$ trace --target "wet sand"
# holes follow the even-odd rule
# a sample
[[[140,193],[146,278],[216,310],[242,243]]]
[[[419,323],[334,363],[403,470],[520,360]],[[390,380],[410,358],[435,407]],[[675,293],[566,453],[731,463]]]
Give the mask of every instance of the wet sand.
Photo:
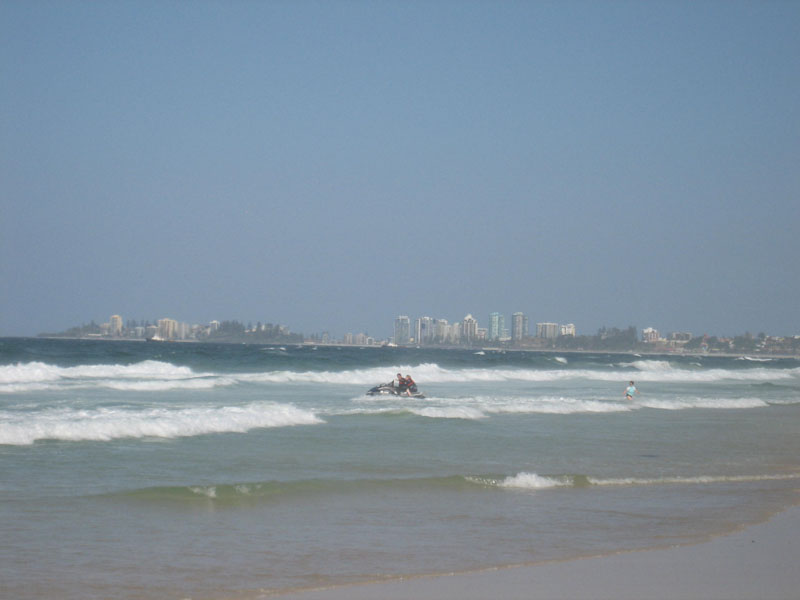
[[[422,577],[293,593],[279,596],[282,600],[481,600],[485,599],[574,600],[798,600],[800,596],[800,507],[794,507],[766,521],[700,544],[525,566],[486,570],[479,572]]]

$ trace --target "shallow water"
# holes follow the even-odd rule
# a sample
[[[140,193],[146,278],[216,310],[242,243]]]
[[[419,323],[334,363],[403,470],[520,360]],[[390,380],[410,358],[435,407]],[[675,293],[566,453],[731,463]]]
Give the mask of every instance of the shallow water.
[[[195,598],[256,597],[265,591],[378,579],[401,574],[448,572],[688,542],[750,522],[795,502],[800,473],[800,361],[790,359],[756,361],[717,357],[642,357],[617,355],[383,348],[287,347],[52,340],[0,339],[0,579],[4,596],[20,598]],[[398,371],[412,374],[427,398],[374,398],[363,394],[370,386],[387,381]],[[641,391],[632,404],[622,397],[630,378]]]

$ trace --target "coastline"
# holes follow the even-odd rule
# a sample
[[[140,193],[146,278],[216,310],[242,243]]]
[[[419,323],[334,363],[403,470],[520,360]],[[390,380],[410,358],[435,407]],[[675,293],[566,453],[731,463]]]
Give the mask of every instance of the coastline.
[[[410,577],[385,581],[266,595],[284,600],[404,600],[410,598],[426,600],[482,600],[488,598],[539,600],[752,600],[793,600],[800,588],[800,572],[797,568],[797,554],[800,549],[800,505],[794,505],[762,522],[745,526],[697,544],[653,549],[553,562],[494,568],[472,572]]]

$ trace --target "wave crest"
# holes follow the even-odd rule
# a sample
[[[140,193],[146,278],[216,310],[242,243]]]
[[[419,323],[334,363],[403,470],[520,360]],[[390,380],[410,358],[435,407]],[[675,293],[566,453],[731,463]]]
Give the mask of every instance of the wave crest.
[[[568,477],[551,477],[541,476],[535,473],[520,472],[516,475],[507,477],[498,483],[498,487],[505,488],[540,489],[544,489],[568,486],[573,486],[573,481]]]
[[[23,413],[5,413],[0,424],[0,444],[11,445],[28,445],[41,440],[80,441],[107,441],[123,438],[143,438],[147,437],[170,438],[187,437],[216,433],[243,433],[253,429],[324,423],[314,413],[284,404],[255,403],[243,406],[211,407],[198,407],[175,409],[156,408],[144,409],[116,408],[99,408],[90,410],[68,409],[51,409],[33,414]]]
[[[765,481],[779,481],[800,479],[800,473],[769,474],[755,475],[709,475],[687,476],[670,476],[651,478],[630,477],[626,478],[600,478],[583,475],[550,475],[544,476],[529,472],[521,472],[515,475],[499,479],[487,477],[467,477],[466,479],[475,483],[492,487],[519,489],[549,489],[561,487],[616,486],[695,485],[725,483],[743,483]]]
[[[800,368],[778,369],[762,366],[737,369],[704,369],[677,367],[667,361],[643,360],[619,364],[611,368],[571,368],[556,358],[559,368],[543,369],[519,367],[493,368],[480,367],[464,368],[449,368],[433,363],[352,369],[337,371],[304,371],[284,370],[243,373],[198,373],[188,367],[155,360],[148,360],[129,365],[90,365],[62,367],[41,362],[19,363],[0,367],[0,393],[18,393],[60,388],[93,387],[138,391],[158,391],[178,389],[193,390],[240,384],[319,384],[371,386],[390,379],[398,372],[411,373],[420,385],[444,383],[496,383],[511,382],[554,383],[570,381],[624,382],[631,378],[631,368],[636,369],[635,380],[645,382],[681,382],[714,383],[720,381],[758,382],[800,379]]]

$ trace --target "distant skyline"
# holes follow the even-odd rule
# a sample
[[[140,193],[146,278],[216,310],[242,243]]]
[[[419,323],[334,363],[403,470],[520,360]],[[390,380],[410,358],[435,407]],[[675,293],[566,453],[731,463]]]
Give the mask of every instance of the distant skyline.
[[[729,335],[743,332],[800,335],[800,3],[787,1],[629,2],[278,2],[256,3],[122,1],[110,3],[9,0],[0,4],[0,336],[34,335],[120,314],[125,318],[170,317],[201,324],[219,318],[280,323],[302,333],[363,331],[388,338],[396,315],[487,319],[491,312],[524,312],[534,321],[575,323],[580,332],[593,333],[604,326]]]
[[[93,324],[99,327],[106,327],[112,336],[115,328],[128,328],[131,321],[140,327],[146,324],[156,326],[162,321],[169,321],[187,328],[207,328],[215,323],[233,322],[248,327],[254,327],[271,325],[285,330],[290,333],[303,335],[307,339],[329,334],[332,340],[341,340],[350,335],[363,335],[378,341],[390,341],[397,336],[398,320],[407,319],[407,337],[413,337],[418,320],[430,319],[434,322],[444,320],[450,327],[459,326],[466,320],[474,322],[474,328],[485,330],[487,342],[505,336],[515,340],[523,337],[542,337],[538,331],[539,326],[549,326],[551,332],[544,336],[550,338],[559,336],[558,331],[568,331],[559,335],[584,336],[594,336],[604,329],[610,330],[615,329],[623,330],[634,327],[639,338],[647,332],[656,333],[662,337],[674,334],[691,334],[691,338],[717,335],[706,330],[692,331],[685,329],[663,329],[653,324],[643,326],[634,324],[606,324],[592,330],[585,330],[571,322],[551,322],[534,318],[526,313],[518,311],[510,314],[494,312],[484,318],[468,312],[462,317],[449,318],[441,316],[419,315],[396,315],[387,335],[373,333],[364,328],[353,328],[337,333],[340,329],[335,326],[312,331],[301,330],[288,323],[278,323],[267,318],[251,319],[233,319],[219,317],[206,322],[195,322],[168,315],[156,318],[129,317],[115,314],[103,319],[89,319],[50,331],[40,331],[33,335],[63,334],[71,329],[80,328]],[[794,337],[800,334],[743,330],[719,336],[724,338],[746,335],[758,336],[762,334],[780,337]],[[513,319],[518,314],[523,319],[519,323],[520,331],[514,332]],[[500,315],[499,322],[493,325],[492,319],[494,315]],[[506,323],[505,316],[511,317]]]

